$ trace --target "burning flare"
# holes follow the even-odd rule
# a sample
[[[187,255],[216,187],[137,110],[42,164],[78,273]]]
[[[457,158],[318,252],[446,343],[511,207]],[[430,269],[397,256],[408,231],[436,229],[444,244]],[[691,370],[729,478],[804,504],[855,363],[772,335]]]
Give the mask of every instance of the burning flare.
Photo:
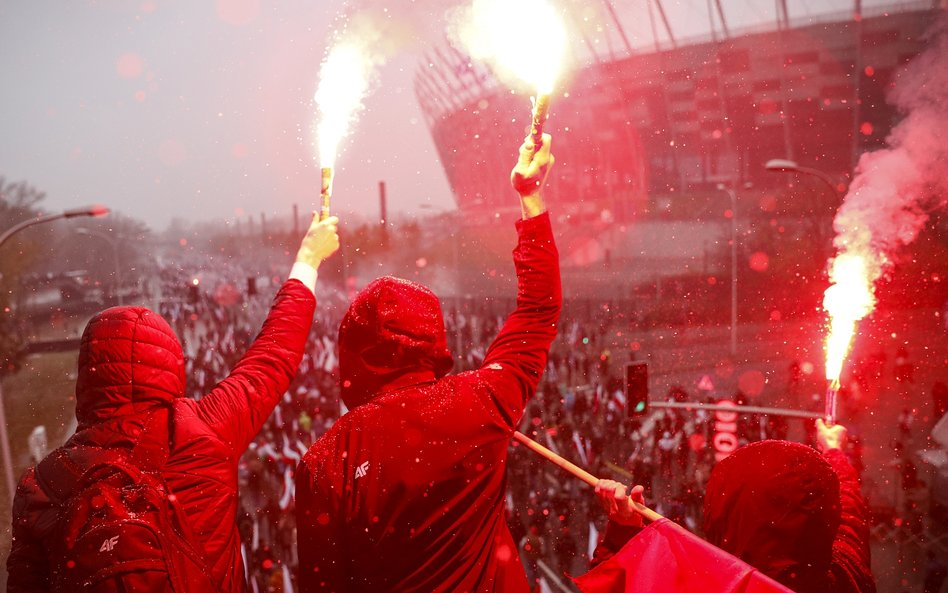
[[[314,97],[319,113],[319,122],[316,129],[319,159],[322,167],[333,167],[337,157],[340,141],[347,136],[357,114],[363,107],[362,101],[368,90],[371,64],[366,52],[353,42],[343,42],[332,47],[321,67],[319,84]]]
[[[367,52],[354,42],[340,42],[333,46],[321,66],[319,84],[314,97],[319,113],[319,121],[316,128],[318,154],[321,167],[321,205],[320,218],[324,220],[329,216],[332,188],[333,170],[341,141],[347,136],[358,112],[363,108],[363,99],[368,91],[372,64]]]
[[[873,282],[876,276],[869,269],[867,258],[857,253],[843,252],[836,256],[832,262],[830,273],[831,284],[824,293],[823,306],[829,317],[829,333],[826,340],[826,377],[829,384],[826,406],[826,416],[831,423],[835,422],[836,410],[836,394],[840,385],[840,376],[843,364],[851,346],[857,322],[873,310],[875,303],[873,288]]]
[[[543,0],[475,0],[463,14],[458,29],[458,37],[472,57],[492,64],[502,76],[505,72],[534,87],[540,95],[552,93],[565,49],[566,37],[564,24],[551,5]]]
[[[534,101],[531,134],[538,147],[552,92],[564,57],[566,42],[566,33],[563,21],[551,5],[543,0],[474,0],[470,7],[462,13],[456,36],[473,58],[490,63],[499,76],[509,75],[534,87],[537,95]]]

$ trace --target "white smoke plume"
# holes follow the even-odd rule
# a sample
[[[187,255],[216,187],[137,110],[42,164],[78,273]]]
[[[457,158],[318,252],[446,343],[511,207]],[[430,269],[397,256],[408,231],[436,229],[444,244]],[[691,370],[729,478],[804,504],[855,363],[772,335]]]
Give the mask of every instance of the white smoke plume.
[[[319,69],[319,82],[313,99],[320,114],[313,130],[314,148],[322,166],[333,167],[344,140],[349,135],[365,105],[365,99],[375,91],[380,83],[382,68],[394,57],[412,49],[424,45],[438,18],[442,17],[444,10],[437,7],[438,2],[379,3],[368,0],[358,0],[349,4],[334,17],[332,33],[328,37],[325,55]]]
[[[915,240],[933,210],[945,207],[948,196],[948,50],[948,15],[942,14],[927,35],[929,46],[895,75],[889,100],[905,115],[888,136],[886,148],[863,154],[859,161],[854,179],[833,223],[837,234],[834,243],[838,253],[837,260],[852,256],[864,258],[870,286],[886,272],[896,251]]]

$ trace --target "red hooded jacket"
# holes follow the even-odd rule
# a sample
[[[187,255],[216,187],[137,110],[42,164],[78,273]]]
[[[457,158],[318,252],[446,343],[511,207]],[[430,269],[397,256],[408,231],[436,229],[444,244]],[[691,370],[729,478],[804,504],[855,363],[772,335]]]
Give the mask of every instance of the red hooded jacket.
[[[868,513],[854,469],[840,450],[831,448],[822,456],[811,448],[798,443],[772,440],[756,443],[740,448],[716,466],[710,477],[704,503],[704,528],[708,541],[735,555],[798,593],[875,593],[875,585],[871,574],[868,520]]]
[[[490,347],[480,370],[444,377],[451,366],[438,299],[430,291],[415,284],[390,278],[377,279],[358,295],[342,323],[339,338],[342,393],[350,410],[307,453],[300,465],[296,481],[300,591],[371,592],[527,592],[528,587],[516,546],[505,521],[505,472],[508,444],[528,399],[534,393],[546,363],[548,349],[555,336],[561,300],[558,258],[547,214],[518,222],[519,243],[513,254],[518,278],[518,304]]]
[[[742,447],[718,464],[710,476],[704,503],[704,529],[707,541],[726,551],[798,593],[876,593],[871,571],[867,509],[859,488],[857,474],[839,449],[831,449],[821,456],[810,447],[793,442],[769,440]],[[591,565],[596,567],[610,559],[642,529],[609,522],[603,539],[597,547]],[[690,571],[708,569],[691,565]]]
[[[102,448],[131,450],[142,437],[142,427],[152,411],[164,407],[171,410],[169,456],[162,475],[190,521],[196,548],[204,553],[204,560],[220,592],[241,592],[246,590],[239,538],[236,526],[238,460],[296,374],[316,305],[312,292],[296,279],[283,285],[259,336],[228,377],[198,402],[186,398],[183,351],[172,329],[159,315],[140,307],[115,307],[98,314],[87,325],[80,345],[76,391],[77,432],[44,461],[43,482],[67,486],[79,479],[77,474],[103,458]],[[59,510],[38,483],[33,467],[22,476],[14,501],[12,550],[7,561],[9,593],[50,592],[48,553]]]

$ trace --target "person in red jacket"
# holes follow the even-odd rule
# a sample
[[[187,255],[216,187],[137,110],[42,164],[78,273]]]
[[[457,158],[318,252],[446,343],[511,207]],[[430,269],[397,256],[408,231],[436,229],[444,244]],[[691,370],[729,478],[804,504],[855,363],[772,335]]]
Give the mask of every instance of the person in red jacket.
[[[846,429],[841,425],[828,426],[820,418],[816,422],[817,441],[823,455],[804,445],[786,441],[767,440],[741,447],[717,465],[710,476],[705,497],[703,526],[707,540],[798,593],[874,593],[876,589],[871,572],[867,507],[859,489],[858,477],[842,450],[845,445]],[[611,480],[601,480],[595,490],[609,518],[604,538],[594,553],[593,567],[608,559],[642,528],[642,520],[628,502],[624,486]],[[642,486],[636,486],[631,493],[633,499],[644,503]]]
[[[558,254],[540,190],[553,160],[548,134],[537,151],[528,138],[510,177],[522,205],[522,219],[516,223],[520,241],[513,253],[518,281],[518,303],[488,350],[479,370],[447,376],[452,366],[439,301],[429,289],[411,282],[388,277],[375,280],[356,296],[342,322],[339,333],[341,395],[350,411],[313,445],[300,464],[296,480],[300,591],[305,592],[420,592],[529,592],[526,577],[505,518],[505,472],[509,441],[542,375],[561,307]]]
[[[166,320],[144,307],[112,307],[92,317],[84,331],[79,350],[76,395],[77,431],[69,440],[21,478],[14,500],[12,549],[7,561],[9,593],[35,593],[52,591],[50,553],[57,548],[51,540],[61,517],[56,501],[67,497],[85,470],[120,452],[128,455],[144,441],[168,453],[160,475],[186,517],[194,541],[189,542],[201,559],[217,592],[244,592],[246,588],[236,520],[237,506],[237,470],[240,457],[296,374],[312,322],[315,306],[314,290],[318,265],[338,249],[337,219],[333,217],[321,222],[314,219],[298,251],[290,276],[278,293],[260,334],[226,379],[198,401],[185,398],[184,356],[180,343]],[[128,591],[146,590],[142,575],[139,581],[124,583]],[[162,423],[151,423],[153,417],[165,418]]]

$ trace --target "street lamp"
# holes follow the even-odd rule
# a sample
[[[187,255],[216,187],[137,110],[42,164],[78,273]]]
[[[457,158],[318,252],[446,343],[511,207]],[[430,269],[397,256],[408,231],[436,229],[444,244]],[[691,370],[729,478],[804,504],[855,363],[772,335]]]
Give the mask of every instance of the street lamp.
[[[24,229],[34,225],[53,221],[66,218],[71,218],[83,216],[100,217],[108,215],[111,209],[101,205],[92,206],[67,210],[59,213],[42,215],[37,217],[25,220],[11,227],[0,236],[0,246],[2,246],[11,236]]]
[[[837,186],[828,174],[818,169],[802,166],[794,161],[785,159],[772,159],[767,161],[764,167],[767,170],[773,172],[790,172],[803,174],[817,177],[829,187],[833,195],[838,195],[839,191]]]
[[[124,305],[120,287],[121,272],[120,265],[118,241],[106,234],[85,228],[79,228],[75,230],[75,234],[91,237],[97,237],[105,241],[110,245],[113,254],[114,272],[114,280],[113,282],[114,292],[118,300],[118,305]]]
[[[25,220],[11,227],[0,235],[0,247],[17,232],[34,225],[49,222],[61,219],[85,216],[99,217],[109,215],[110,209],[101,205],[95,205],[86,207],[66,210],[58,213],[48,214]],[[12,458],[5,414],[5,405],[2,387],[2,371],[0,371],[0,447],[2,454],[5,472],[5,480],[9,497],[11,507],[16,487],[13,471]]]

